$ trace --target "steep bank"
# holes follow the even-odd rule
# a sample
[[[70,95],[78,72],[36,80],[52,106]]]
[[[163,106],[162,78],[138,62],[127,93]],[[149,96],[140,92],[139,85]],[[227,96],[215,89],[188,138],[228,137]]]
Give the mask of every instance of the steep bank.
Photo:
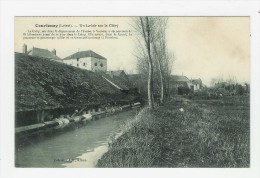
[[[105,103],[113,101],[130,101],[135,100],[136,96],[133,94],[125,94],[106,81],[102,76],[102,74],[80,69],[78,68],[44,58],[26,55],[19,53],[15,53],[15,87],[16,107],[16,111],[25,111],[57,108],[82,107],[90,104],[101,103]]]
[[[196,101],[182,100],[168,103],[166,106],[156,109],[155,111],[147,110],[139,115],[139,121],[134,124],[131,129],[127,131],[112,144],[108,152],[104,154],[102,158],[98,161],[97,167],[249,167],[250,161],[250,134],[249,97],[230,97],[217,100],[210,100]]]

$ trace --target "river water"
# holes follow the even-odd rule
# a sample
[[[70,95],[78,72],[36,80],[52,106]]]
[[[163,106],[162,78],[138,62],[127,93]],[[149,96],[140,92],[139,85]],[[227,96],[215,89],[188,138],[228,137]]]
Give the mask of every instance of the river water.
[[[120,126],[123,125],[133,119],[140,109],[134,109],[128,111],[119,113],[115,115],[103,116],[100,119],[83,124],[78,124],[72,128],[38,134],[31,136],[19,136],[16,140],[15,159],[16,167],[44,167],[48,168],[53,167],[95,167],[98,160],[108,149],[108,142],[116,135],[120,134]]]

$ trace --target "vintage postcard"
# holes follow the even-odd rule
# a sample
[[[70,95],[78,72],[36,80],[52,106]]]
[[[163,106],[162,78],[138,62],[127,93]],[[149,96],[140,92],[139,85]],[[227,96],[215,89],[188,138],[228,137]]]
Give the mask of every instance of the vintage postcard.
[[[76,17],[72,16],[60,17],[16,16],[14,20],[15,44],[15,164],[16,168],[119,168],[123,167],[148,168],[250,168],[250,16],[200,17],[149,16],[133,17]]]

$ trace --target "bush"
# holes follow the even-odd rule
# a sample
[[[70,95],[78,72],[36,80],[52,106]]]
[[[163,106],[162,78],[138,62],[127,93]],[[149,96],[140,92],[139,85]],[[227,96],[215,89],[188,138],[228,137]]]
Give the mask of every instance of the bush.
[[[181,95],[186,95],[190,93],[190,89],[187,87],[178,87],[178,94]]]

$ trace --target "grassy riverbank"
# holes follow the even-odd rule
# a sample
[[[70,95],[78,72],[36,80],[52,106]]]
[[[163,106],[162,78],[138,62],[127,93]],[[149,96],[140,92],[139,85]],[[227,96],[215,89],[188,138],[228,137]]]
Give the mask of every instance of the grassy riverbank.
[[[229,97],[216,100],[203,100],[191,101],[180,98],[169,103],[163,107],[158,108],[153,111],[144,108],[137,117],[136,122],[133,122],[131,128],[126,130],[124,134],[112,143],[109,149],[98,162],[97,167],[249,167],[250,149],[250,135],[249,97]],[[184,111],[179,111],[182,107]]]

